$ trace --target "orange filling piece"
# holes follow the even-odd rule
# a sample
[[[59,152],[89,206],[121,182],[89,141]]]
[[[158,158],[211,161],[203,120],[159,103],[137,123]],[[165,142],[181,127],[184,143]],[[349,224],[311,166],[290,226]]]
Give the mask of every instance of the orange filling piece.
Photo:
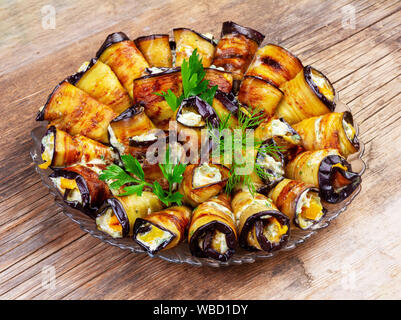
[[[315,220],[322,210],[322,206],[316,201],[312,199],[310,203],[309,207],[303,207],[301,213],[302,217],[307,218],[305,219]]]
[[[113,214],[110,219],[109,222],[109,227],[113,229],[115,231],[122,231],[122,227],[116,216],[116,215]]]
[[[60,187],[64,189],[72,189],[70,190],[77,188],[77,185],[75,180],[67,179],[62,177],[61,179],[60,177]]]

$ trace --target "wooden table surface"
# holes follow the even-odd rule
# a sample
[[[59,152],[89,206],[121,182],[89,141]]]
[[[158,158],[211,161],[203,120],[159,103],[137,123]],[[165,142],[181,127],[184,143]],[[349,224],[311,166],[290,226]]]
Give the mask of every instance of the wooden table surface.
[[[0,1],[0,203],[0,297],[6,299],[268,299],[401,298],[401,137],[401,2],[397,0],[375,1],[321,1],[317,0],[279,1],[258,0],[252,1],[196,1],[190,0],[168,1],[153,0],[143,1],[115,0],[99,1],[49,0]],[[324,72],[333,82],[343,101],[349,105],[360,128],[360,138],[366,145],[364,159],[368,167],[363,177],[362,191],[349,208],[326,229],[321,231],[295,250],[283,253],[274,258],[251,264],[218,269],[175,264],[141,254],[134,254],[103,243],[82,231],[63,214],[35,172],[29,153],[31,145],[30,131],[39,124],[34,121],[37,110],[45,101],[52,88],[67,75],[73,73],[82,62],[92,57],[107,35],[115,31],[124,31],[133,38],[142,35],[165,32],[175,27],[189,27],[201,32],[211,32],[218,36],[222,22],[227,20],[252,27],[266,34],[266,42],[278,43],[288,48],[306,64],[311,64]],[[54,270],[56,280],[52,286],[42,280]],[[56,13],[54,30],[49,22],[52,7]]]

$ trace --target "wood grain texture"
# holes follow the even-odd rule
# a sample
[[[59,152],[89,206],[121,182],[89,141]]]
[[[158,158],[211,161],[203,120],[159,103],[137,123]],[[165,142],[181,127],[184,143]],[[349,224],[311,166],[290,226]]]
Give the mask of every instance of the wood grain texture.
[[[401,4],[398,0],[373,1],[268,0],[238,1],[155,1],[105,0],[101,6],[98,1],[58,0],[50,2],[56,10],[56,29],[43,30],[41,9],[48,1],[25,0],[21,1],[3,1],[0,6],[0,133],[0,202],[3,209],[0,214],[0,298],[8,299],[272,299],[401,298],[401,239],[399,235],[401,207],[401,142]],[[306,64],[313,64],[332,80],[342,99],[351,107],[355,120],[360,126],[360,138],[366,145],[364,160],[369,167],[363,177],[362,191],[345,213],[294,251],[281,253],[275,258],[246,265],[217,269],[174,264],[121,250],[103,243],[83,232],[63,214],[34,171],[29,154],[31,145],[30,132],[37,124],[34,120],[37,109],[43,104],[54,85],[75,70],[82,62],[93,56],[107,34],[116,31],[123,31],[133,38],[143,35],[170,31],[174,27],[187,27],[217,35],[224,20],[231,20],[257,29],[267,35],[264,43],[273,42],[287,47]],[[42,269],[52,265],[57,273],[55,289],[42,287]],[[344,11],[355,9],[355,29],[344,23]]]

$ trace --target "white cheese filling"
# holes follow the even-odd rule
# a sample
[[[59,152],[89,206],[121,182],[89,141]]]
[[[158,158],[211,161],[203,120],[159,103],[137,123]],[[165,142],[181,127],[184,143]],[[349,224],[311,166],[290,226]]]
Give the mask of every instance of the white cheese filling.
[[[303,208],[309,208],[312,198],[312,194],[307,190],[301,194],[301,195],[297,203],[296,210],[296,215],[295,215],[297,222],[301,228],[306,229],[304,228],[308,228],[317,221],[319,221],[323,215],[323,211],[322,210],[318,216],[317,216],[315,220],[312,220],[302,217],[301,213]]]
[[[109,124],[108,128],[110,144],[116,148],[119,152],[120,154],[124,154],[125,148],[125,146],[120,142],[118,140],[114,133],[114,132],[111,126]]]
[[[113,229],[110,225],[110,221],[113,215],[113,212],[111,208],[110,208],[105,211],[105,213],[101,215],[96,218],[96,224],[98,229],[108,234],[114,238],[122,238],[122,231]]]
[[[288,133],[290,133],[290,128],[283,122],[277,119],[271,121],[271,135],[274,136],[284,136]]]
[[[44,148],[44,150],[42,154],[42,158],[44,161],[48,161],[52,160],[54,152],[54,147],[55,147],[54,143],[55,141],[54,134],[52,131],[50,134],[46,135],[42,138],[41,142]]]
[[[219,169],[213,166],[208,166],[210,165],[206,163],[202,165],[197,167],[194,171],[193,182],[193,187],[197,188],[200,187],[211,184],[216,183],[221,181],[222,177],[221,173]]]
[[[355,136],[355,132],[351,125],[343,119],[342,121],[344,130],[349,140],[353,140],[354,136]]]
[[[143,134],[131,137],[131,141],[132,140],[136,142],[144,142],[153,141],[157,140],[157,136],[153,133],[148,134],[146,133],[144,134]]]
[[[149,227],[149,231],[143,233],[137,234],[136,238],[135,238],[138,242],[142,244],[147,248],[148,248],[148,251],[155,251],[161,244],[165,242],[169,242],[173,236],[171,233],[156,227],[155,226],[150,224],[151,223],[147,223],[143,225],[145,226],[143,227]],[[156,229],[158,230],[153,230]]]
[[[71,201],[76,201],[81,204],[82,204],[83,200],[82,201],[82,196],[78,188],[74,188],[73,190],[69,189],[68,196],[67,194],[66,200]],[[59,177],[55,178],[50,178],[54,185],[60,192],[63,196],[64,196],[66,189],[61,186],[61,178],[63,177]]]
[[[203,120],[201,115],[191,111],[186,111],[182,110],[184,111],[178,116],[177,121],[186,126],[192,127],[199,126],[204,126],[205,124],[205,122]]]
[[[228,249],[226,238],[226,234],[216,230],[214,234],[212,244],[212,248],[222,254],[224,254]]]
[[[271,156],[265,154],[260,158],[258,158],[258,163],[262,168],[270,170],[274,173],[275,176],[280,176],[284,175],[284,170],[283,166],[281,162],[277,161]]]

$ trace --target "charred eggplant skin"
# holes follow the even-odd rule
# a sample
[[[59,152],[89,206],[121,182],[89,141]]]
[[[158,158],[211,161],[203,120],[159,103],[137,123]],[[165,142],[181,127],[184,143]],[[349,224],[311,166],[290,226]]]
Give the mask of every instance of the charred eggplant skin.
[[[334,100],[332,101],[326,98],[326,96],[321,93],[318,87],[312,80],[311,72],[313,68],[309,65],[304,68],[304,76],[306,81],[310,87],[319,99],[329,108],[331,112],[335,112],[334,111],[336,105]],[[319,71],[318,71],[325,79],[331,86],[333,91],[333,95],[335,96],[335,90],[330,81],[324,74]]]
[[[109,34],[99,49],[96,54],[96,58],[98,59],[105,50],[112,45],[123,41],[130,40],[128,36],[125,33],[121,32],[117,32],[115,33]]]
[[[219,118],[214,109],[208,103],[197,96],[193,96],[186,99],[184,99],[179,108],[177,113],[177,117],[181,114],[184,108],[189,107],[194,107],[202,117],[205,121],[209,122],[213,127],[218,127],[219,123]]]
[[[253,29],[248,27],[244,27],[231,21],[227,21],[223,23],[221,34],[221,37],[228,34],[240,34],[256,42],[258,46],[262,43],[265,37],[264,35],[257,31]]]

